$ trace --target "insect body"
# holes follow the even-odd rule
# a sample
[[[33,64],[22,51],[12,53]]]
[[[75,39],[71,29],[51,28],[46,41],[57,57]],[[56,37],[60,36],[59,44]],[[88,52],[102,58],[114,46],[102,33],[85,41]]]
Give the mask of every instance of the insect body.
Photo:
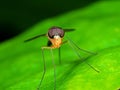
[[[54,60],[54,56],[52,50],[53,49],[58,48],[59,52],[59,63],[61,63],[61,58],[60,49],[61,45],[68,42],[73,46],[74,46],[80,50],[81,50],[87,53],[94,54],[95,54],[95,53],[88,51],[85,50],[80,48],[68,37],[66,38],[69,40],[63,41],[64,35],[65,37],[65,32],[74,31],[74,29],[63,29],[59,27],[53,26],[55,27],[52,27],[49,29],[47,34],[41,34],[32,38],[25,40],[25,42],[27,42],[42,36],[47,36],[48,40],[48,42],[47,46],[44,46],[40,49],[42,49],[42,53],[44,66],[44,71],[38,87],[37,89],[40,90],[41,85],[44,78],[44,77],[46,70],[46,65],[44,57],[44,49],[50,49],[51,51],[52,58],[54,69],[54,90],[56,90],[56,68]],[[100,71],[98,71],[93,67],[89,64],[87,63],[91,68],[98,72]],[[78,52],[74,50],[75,52],[78,56],[80,59],[80,56]]]
[[[52,44],[51,48],[59,48],[61,46],[63,37],[64,37],[65,32],[60,28],[56,27],[51,27],[53,28],[50,28],[47,35],[48,35],[48,38]]]

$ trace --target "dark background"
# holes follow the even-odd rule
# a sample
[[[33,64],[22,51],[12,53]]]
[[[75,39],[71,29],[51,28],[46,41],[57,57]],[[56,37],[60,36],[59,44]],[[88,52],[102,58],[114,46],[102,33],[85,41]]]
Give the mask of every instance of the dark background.
[[[2,42],[15,36],[19,34],[28,28],[40,21],[47,18],[53,17],[60,14],[71,11],[72,10],[80,8],[83,8],[99,0],[68,0],[70,1],[64,0],[59,0],[61,1],[55,0],[3,0],[1,1],[0,2],[0,42]]]

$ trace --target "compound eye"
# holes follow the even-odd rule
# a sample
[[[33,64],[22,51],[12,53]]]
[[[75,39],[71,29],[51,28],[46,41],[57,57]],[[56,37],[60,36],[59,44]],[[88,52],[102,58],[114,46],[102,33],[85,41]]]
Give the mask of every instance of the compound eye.
[[[54,38],[54,35],[50,32],[48,32],[49,39],[50,38]]]
[[[64,36],[64,31],[62,29],[59,34],[62,39]]]
[[[61,39],[64,35],[64,31],[59,27],[53,27],[49,29],[48,34],[49,38],[54,38],[55,35],[57,35],[61,37]]]

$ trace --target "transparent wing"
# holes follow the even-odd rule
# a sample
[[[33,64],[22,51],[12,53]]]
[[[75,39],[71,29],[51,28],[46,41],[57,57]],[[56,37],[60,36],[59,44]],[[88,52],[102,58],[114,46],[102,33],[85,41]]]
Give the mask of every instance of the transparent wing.
[[[41,34],[36,36],[35,36],[24,41],[25,42],[27,42],[33,40],[42,36],[46,36],[46,34]]]
[[[62,29],[66,32],[76,31],[75,30],[75,29]]]

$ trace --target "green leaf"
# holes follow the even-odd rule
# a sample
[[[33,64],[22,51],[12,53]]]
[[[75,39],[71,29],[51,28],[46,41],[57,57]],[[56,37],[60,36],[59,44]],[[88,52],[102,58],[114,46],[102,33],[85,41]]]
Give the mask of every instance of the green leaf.
[[[17,37],[0,44],[0,66],[1,70],[0,79],[0,90],[36,90],[40,81],[43,71],[43,64],[41,50],[41,46],[46,46],[47,38],[42,37],[30,42],[26,43],[22,42],[25,40],[36,35],[47,33],[48,28],[52,26],[60,26],[64,28],[74,28],[77,30],[69,33],[65,33],[75,42],[80,48],[99,53],[96,55],[92,55],[79,52],[84,59],[79,59],[70,47],[66,44],[62,46],[62,65],[59,65],[58,60],[58,55],[57,50],[54,50],[54,58],[56,63],[57,81],[57,85],[56,89],[59,90],[117,90],[120,86],[120,30],[120,2],[114,1],[109,2],[105,1],[101,1],[93,4],[83,9],[78,10],[56,17],[41,22],[34,26],[30,28],[25,32]],[[46,74],[41,87],[42,90],[53,90],[54,86],[54,77],[52,61],[51,54],[49,50],[45,50],[45,57],[47,69]],[[88,63],[94,67],[95,69],[99,70],[99,73],[94,70],[86,63]]]

